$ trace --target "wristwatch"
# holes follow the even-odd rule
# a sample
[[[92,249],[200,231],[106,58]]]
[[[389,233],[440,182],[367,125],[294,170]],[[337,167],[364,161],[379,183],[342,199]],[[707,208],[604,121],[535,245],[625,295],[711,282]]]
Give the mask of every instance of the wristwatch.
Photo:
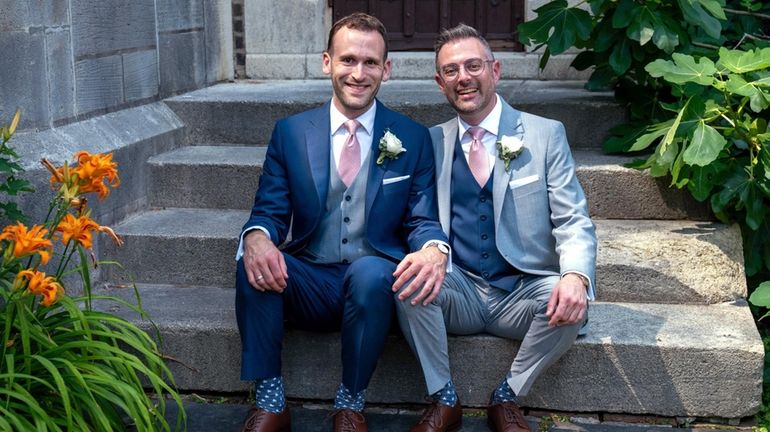
[[[426,247],[435,246],[438,248],[439,252],[443,253],[445,255],[449,255],[450,249],[449,251],[449,247],[445,244],[437,241],[433,241],[426,244]]]

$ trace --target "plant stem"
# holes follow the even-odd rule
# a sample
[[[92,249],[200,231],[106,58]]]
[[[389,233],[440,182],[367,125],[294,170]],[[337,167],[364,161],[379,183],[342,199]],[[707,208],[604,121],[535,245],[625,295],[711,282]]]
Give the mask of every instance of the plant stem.
[[[723,8],[724,11],[735,15],[752,16],[758,17],[764,19],[770,19],[770,15],[759,13],[747,11],[738,10],[729,8]]]

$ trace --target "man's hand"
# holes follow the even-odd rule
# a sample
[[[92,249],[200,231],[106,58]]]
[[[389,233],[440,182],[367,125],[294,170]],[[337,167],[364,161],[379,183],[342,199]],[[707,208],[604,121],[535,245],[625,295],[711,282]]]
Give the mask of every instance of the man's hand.
[[[399,264],[393,274],[396,279],[392,287],[393,292],[398,292],[401,287],[411,280],[408,286],[399,294],[398,298],[403,301],[416,292],[419,293],[410,301],[414,305],[421,303],[427,305],[435,299],[439,292],[444,279],[446,270],[447,256],[438,250],[438,246],[430,246],[419,251],[407,255]]]
[[[281,293],[286,288],[288,276],[286,264],[283,255],[273,243],[267,237],[263,231],[256,229],[247,233],[243,240],[244,246],[243,262],[249,283],[256,289],[260,291],[275,291]]]
[[[549,318],[549,326],[553,326],[570,325],[582,322],[586,314],[587,306],[586,288],[579,276],[575,274],[568,273],[556,284],[548,302],[546,314]]]

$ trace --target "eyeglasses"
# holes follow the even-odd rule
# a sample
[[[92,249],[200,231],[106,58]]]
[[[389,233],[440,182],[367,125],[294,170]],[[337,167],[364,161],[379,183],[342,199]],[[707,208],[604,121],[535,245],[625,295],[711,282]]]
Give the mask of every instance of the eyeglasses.
[[[494,62],[494,60],[485,60],[478,58],[474,58],[466,61],[461,65],[456,64],[454,63],[442,66],[439,73],[442,79],[447,82],[453,81],[459,78],[461,67],[465,70],[467,74],[474,77],[478,76],[484,72],[486,64]]]

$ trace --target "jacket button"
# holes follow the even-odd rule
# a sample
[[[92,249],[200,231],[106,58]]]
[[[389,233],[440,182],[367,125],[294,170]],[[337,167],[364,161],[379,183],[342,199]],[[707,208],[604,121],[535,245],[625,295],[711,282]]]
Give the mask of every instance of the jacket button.
[[[348,243],[348,239],[344,238],[342,240],[342,244],[346,244]]]

